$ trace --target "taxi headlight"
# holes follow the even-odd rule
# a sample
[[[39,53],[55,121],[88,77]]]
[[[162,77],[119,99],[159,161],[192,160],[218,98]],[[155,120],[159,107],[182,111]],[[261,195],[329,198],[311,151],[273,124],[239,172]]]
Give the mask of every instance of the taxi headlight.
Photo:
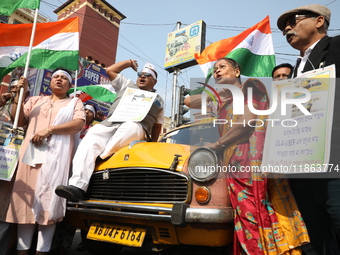
[[[191,177],[196,180],[202,182],[208,181],[215,177],[218,173],[217,168],[217,162],[218,164],[216,153],[212,150],[208,148],[199,148],[193,152],[189,159],[188,166],[188,170]]]

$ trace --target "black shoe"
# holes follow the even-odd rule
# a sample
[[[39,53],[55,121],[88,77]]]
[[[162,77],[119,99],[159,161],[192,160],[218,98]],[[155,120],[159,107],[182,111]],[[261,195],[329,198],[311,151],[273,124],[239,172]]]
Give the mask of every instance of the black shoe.
[[[84,194],[85,192],[81,189],[71,185],[68,186],[60,185],[56,187],[55,193],[59,196],[65,198],[70,201],[74,202],[78,202],[79,201],[84,200]]]

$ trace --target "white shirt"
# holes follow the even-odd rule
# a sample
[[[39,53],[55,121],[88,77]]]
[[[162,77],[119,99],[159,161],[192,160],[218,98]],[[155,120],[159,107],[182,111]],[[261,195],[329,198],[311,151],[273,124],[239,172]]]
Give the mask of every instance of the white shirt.
[[[303,57],[299,56],[297,57],[301,59],[301,61],[298,67],[297,73],[297,77],[299,77],[303,72],[303,70],[307,61],[309,61],[311,64],[314,70],[315,68],[309,59],[310,54],[313,49],[315,46],[320,40],[317,41],[306,50]]]

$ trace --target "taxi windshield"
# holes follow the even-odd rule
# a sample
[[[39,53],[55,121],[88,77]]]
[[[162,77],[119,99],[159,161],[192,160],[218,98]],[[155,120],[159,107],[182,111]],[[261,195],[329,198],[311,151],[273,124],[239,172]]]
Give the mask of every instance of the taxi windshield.
[[[192,145],[197,146],[202,146],[208,143],[214,143],[220,138],[218,130],[216,125],[214,128],[212,124],[201,124],[199,125],[195,125],[189,126],[172,131],[166,134],[160,141],[161,142],[180,144]]]

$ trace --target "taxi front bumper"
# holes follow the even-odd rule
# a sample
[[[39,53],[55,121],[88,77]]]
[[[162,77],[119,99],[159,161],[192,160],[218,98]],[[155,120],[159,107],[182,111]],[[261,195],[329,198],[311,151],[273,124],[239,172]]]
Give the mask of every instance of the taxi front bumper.
[[[192,208],[184,203],[177,203],[170,207],[143,205],[127,204],[90,201],[83,201],[79,202],[68,202],[67,210],[74,212],[78,212],[88,214],[92,214],[109,216],[128,217],[140,219],[160,221],[170,221],[173,225],[178,226],[184,225],[188,223],[229,223],[233,221],[233,209],[230,207],[220,208]]]

